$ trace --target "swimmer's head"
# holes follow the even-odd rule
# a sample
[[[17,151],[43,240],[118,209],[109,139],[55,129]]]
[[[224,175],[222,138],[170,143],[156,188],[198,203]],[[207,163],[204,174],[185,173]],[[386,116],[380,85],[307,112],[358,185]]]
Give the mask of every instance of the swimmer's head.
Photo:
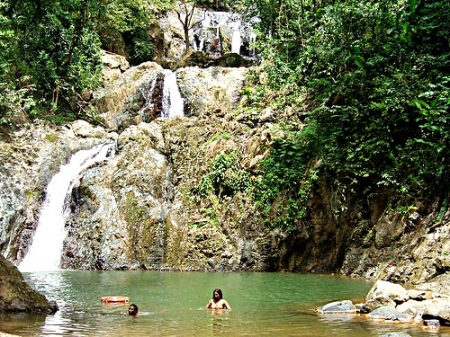
[[[132,304],[129,306],[128,313],[129,315],[136,316],[138,313],[138,306],[136,304]]]

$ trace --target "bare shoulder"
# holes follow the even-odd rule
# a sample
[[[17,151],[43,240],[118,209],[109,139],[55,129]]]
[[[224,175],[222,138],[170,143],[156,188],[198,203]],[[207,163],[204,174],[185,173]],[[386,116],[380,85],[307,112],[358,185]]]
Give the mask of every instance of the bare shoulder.
[[[223,299],[223,303],[224,307],[228,308],[226,309],[231,309],[231,307],[227,301]]]

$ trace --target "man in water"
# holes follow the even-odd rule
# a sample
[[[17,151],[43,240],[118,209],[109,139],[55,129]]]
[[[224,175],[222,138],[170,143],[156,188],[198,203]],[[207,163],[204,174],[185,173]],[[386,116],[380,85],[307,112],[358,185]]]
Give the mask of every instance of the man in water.
[[[131,304],[128,309],[128,314],[132,316],[136,316],[135,317],[139,316],[138,310],[138,306],[135,304]]]
[[[231,309],[231,308],[227,301],[223,298],[221,289],[215,289],[213,292],[213,296],[206,306],[207,309]]]

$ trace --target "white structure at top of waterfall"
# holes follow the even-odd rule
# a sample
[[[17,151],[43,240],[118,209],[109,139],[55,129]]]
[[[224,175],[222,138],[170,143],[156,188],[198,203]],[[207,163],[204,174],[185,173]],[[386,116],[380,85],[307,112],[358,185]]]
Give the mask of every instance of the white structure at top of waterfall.
[[[211,23],[211,19],[209,14],[206,10],[204,13],[204,18],[202,22],[202,26],[206,28],[209,27],[210,27]]]
[[[242,43],[240,31],[240,23],[238,20],[233,27],[232,39],[231,48],[231,52],[234,53],[240,54],[241,44]]]
[[[171,117],[184,116],[184,100],[181,96],[177,83],[176,74],[170,70],[165,70],[164,72],[165,74],[163,92],[163,99],[162,103],[163,115],[165,117]]]
[[[107,157],[113,154],[114,148],[114,143],[101,144],[89,150],[83,150],[76,153],[72,156],[68,164],[61,166],[60,170],[51,180],[46,189],[46,198],[40,213],[38,224],[33,239],[32,243],[27,255],[18,267],[21,272],[42,271],[51,271],[59,269],[64,240],[66,236],[65,225],[67,205],[70,203],[70,197],[74,183],[79,179],[81,172],[96,163],[106,160]]]

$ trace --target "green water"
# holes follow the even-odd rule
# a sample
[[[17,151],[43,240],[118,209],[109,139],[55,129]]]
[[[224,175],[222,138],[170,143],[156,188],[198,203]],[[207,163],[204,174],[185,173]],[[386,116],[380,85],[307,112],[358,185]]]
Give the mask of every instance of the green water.
[[[320,336],[381,336],[386,333],[397,331],[406,332],[413,336],[423,336],[436,335],[450,337],[450,333],[441,328],[440,333],[431,333],[416,326],[407,326],[370,321],[355,315],[338,315],[324,316],[315,314],[314,309],[326,303],[337,300],[351,299],[356,303],[364,298],[373,284],[363,281],[336,276],[277,273],[167,273],[142,271],[104,272],[61,271],[48,273],[24,273],[25,279],[36,289],[59,304],[60,310],[54,315],[41,316],[21,314],[0,315],[0,331],[27,336],[171,336]],[[125,315],[128,305],[107,306],[101,303],[99,298],[111,295],[127,295],[131,302],[138,305],[141,316],[135,318]],[[226,299],[232,307],[231,311],[215,312],[204,308],[211,297],[214,288],[221,288]]]

